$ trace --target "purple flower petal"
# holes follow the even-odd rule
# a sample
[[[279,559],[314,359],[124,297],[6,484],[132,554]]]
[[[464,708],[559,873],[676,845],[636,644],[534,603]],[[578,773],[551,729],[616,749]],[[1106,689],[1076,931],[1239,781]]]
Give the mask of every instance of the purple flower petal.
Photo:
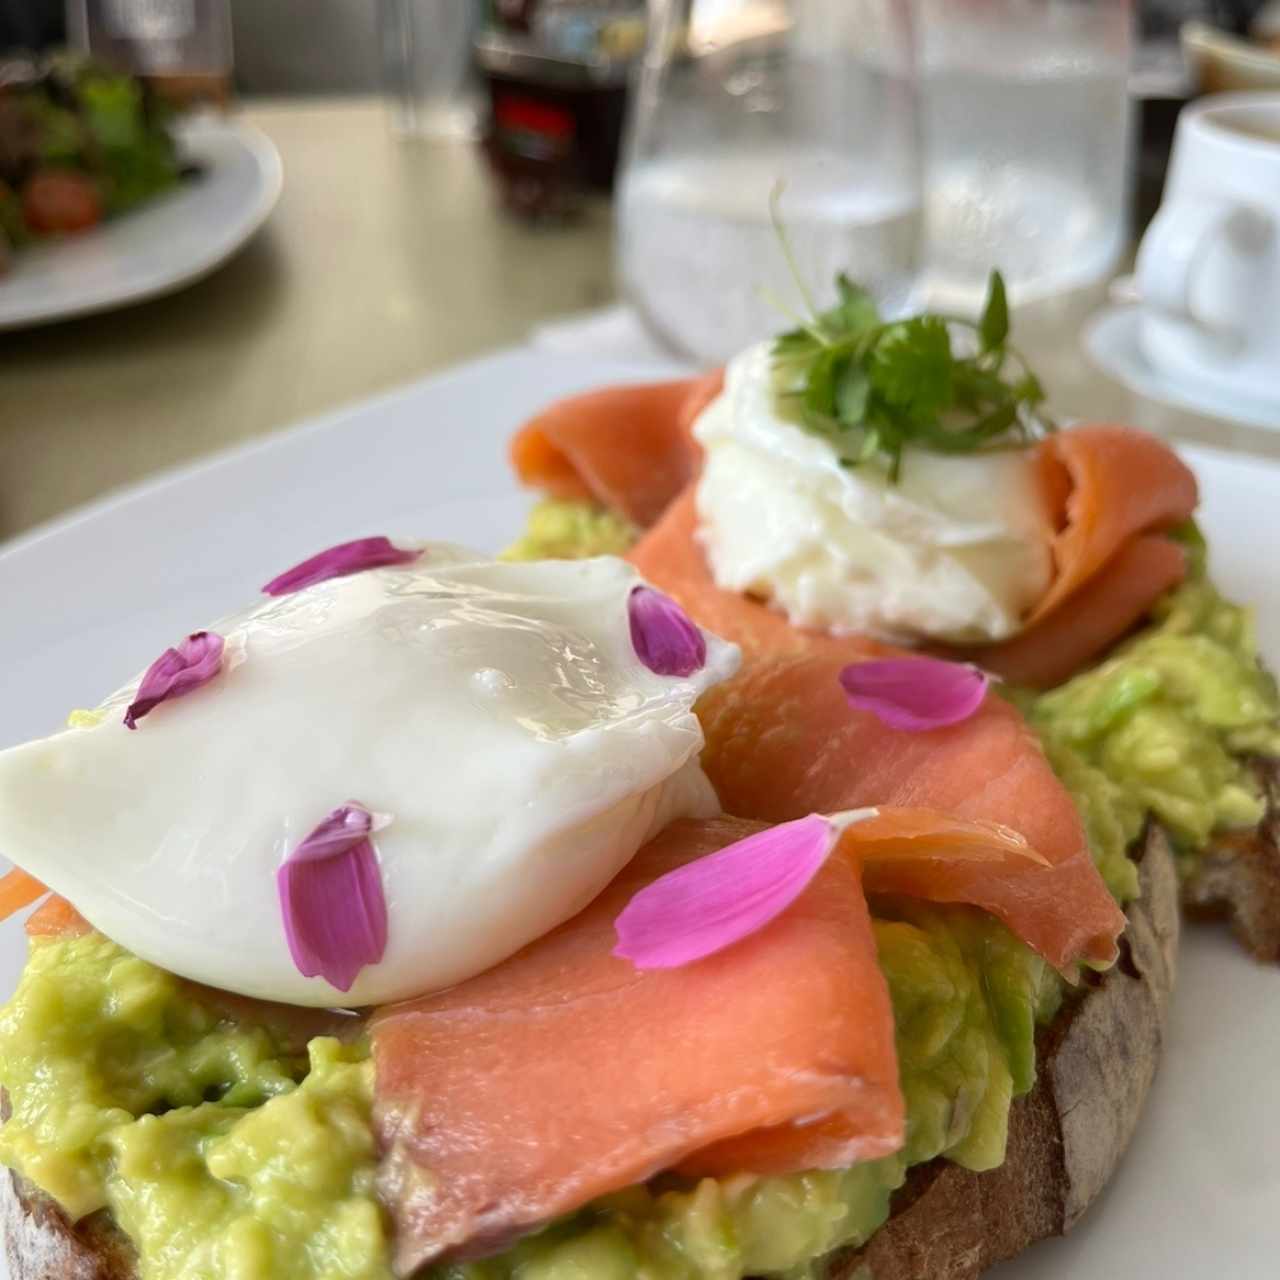
[[[200,631],[190,635],[175,648],[169,648],[148,668],[141,680],[133,701],[128,705],[123,719],[127,728],[136,730],[137,722],[161,702],[188,694],[211,680],[221,669],[224,646],[224,639],[215,632]]]
[[[839,679],[850,705],[857,709],[871,712],[889,727],[909,731],[925,731],[962,722],[974,714],[983,703],[991,678],[977,667],[930,657],[906,657],[855,663],[842,668]]]
[[[637,892],[615,921],[619,941],[612,954],[631,960],[640,969],[670,969],[706,957],[746,937],[768,924],[801,895],[835,846],[841,827],[818,814],[764,830],[675,870]]]
[[[706,663],[706,641],[701,631],[676,602],[652,588],[642,585],[634,588],[629,596],[628,605],[631,639],[638,658],[650,670],[660,675],[687,677],[700,670]]]
[[[334,546],[307,559],[274,578],[262,588],[264,593],[273,596],[285,595],[326,580],[380,567],[410,563],[419,558],[421,551],[397,548],[385,536],[374,536],[355,540]]]
[[[290,854],[275,876],[286,938],[294,964],[305,977],[321,976],[338,991],[349,991],[362,967],[380,962],[387,944],[387,913],[379,864],[370,834],[384,824],[360,804],[351,802],[332,811]]]

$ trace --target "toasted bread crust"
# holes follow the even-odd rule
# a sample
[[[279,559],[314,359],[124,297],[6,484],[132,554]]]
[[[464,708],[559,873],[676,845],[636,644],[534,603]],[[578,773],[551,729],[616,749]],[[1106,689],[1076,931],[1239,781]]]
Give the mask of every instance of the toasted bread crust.
[[[133,1280],[137,1273],[136,1256],[132,1246],[105,1210],[95,1214],[78,1224],[72,1224],[54,1201],[11,1170],[0,1169],[0,1228],[3,1232],[5,1253],[10,1280]]]
[[[1113,1173],[1133,1133],[1158,1062],[1175,972],[1179,920],[1177,875],[1166,838],[1153,826],[1141,842],[1141,898],[1131,905],[1119,963],[1084,987],[1040,1038],[1038,1081],[1031,1092],[1012,1106],[1006,1161],[995,1170],[977,1175],[941,1159],[915,1169],[895,1198],[892,1217],[863,1250],[836,1255],[827,1269],[828,1280],[972,1280],[991,1265],[1015,1255],[1040,1239],[1064,1233],[1080,1218]]]
[[[1193,918],[1227,920],[1241,943],[1261,961],[1280,964],[1280,760],[1258,760],[1252,766],[1268,800],[1266,816],[1255,830],[1222,834],[1199,860],[1196,870],[1184,887],[1184,906]]]

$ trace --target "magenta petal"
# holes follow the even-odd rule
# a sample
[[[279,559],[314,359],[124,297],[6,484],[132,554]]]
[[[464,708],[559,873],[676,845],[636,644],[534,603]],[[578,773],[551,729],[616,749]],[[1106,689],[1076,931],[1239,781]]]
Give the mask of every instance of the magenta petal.
[[[147,670],[141,680],[134,699],[125,710],[124,723],[131,730],[136,729],[136,723],[161,702],[190,693],[212,679],[220,671],[224,647],[224,639],[215,632],[200,631],[188,636],[175,648],[167,649]]]
[[[387,913],[379,863],[370,837],[376,823],[372,814],[358,804],[350,803],[334,810],[288,857],[275,876],[286,938],[294,964],[305,977],[321,976],[338,991],[349,991],[362,967],[380,962],[387,944]]]
[[[871,712],[890,727],[908,731],[925,731],[962,722],[974,714],[983,703],[991,678],[976,666],[927,657],[907,657],[856,663],[842,668],[839,679],[850,705],[857,709]]]
[[[631,960],[640,969],[674,968],[706,957],[746,937],[768,924],[800,896],[828,857],[838,838],[839,828],[821,815],[813,815],[759,832],[667,874],[642,889],[630,901],[615,921],[619,941],[612,954]]]
[[[638,658],[649,670],[661,675],[686,677],[701,669],[706,663],[706,641],[701,631],[675,601],[650,587],[637,585],[630,594],[628,604],[631,639]]]
[[[274,578],[262,588],[264,593],[273,596],[284,595],[332,578],[345,576],[369,569],[409,563],[419,558],[421,551],[397,548],[385,536],[374,536],[355,540],[334,546],[307,559]]]

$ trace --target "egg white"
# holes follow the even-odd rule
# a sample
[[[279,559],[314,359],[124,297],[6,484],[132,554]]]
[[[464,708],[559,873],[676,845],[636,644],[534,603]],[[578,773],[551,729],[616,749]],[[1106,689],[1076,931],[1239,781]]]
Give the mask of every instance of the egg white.
[[[737,667],[737,650],[709,635],[707,666],[688,680],[655,675],[637,661],[630,636],[626,599],[640,578],[620,559],[504,564],[437,543],[412,565],[364,572],[269,601],[211,627],[228,639],[225,670],[206,687],[156,707],[131,733],[120,720],[137,681],[106,702],[100,721],[0,753],[0,852],[68,898],[96,928],[145,959],[193,980],[252,996],[306,1005],[381,1003],[448,986],[493,965],[580,910],[651,836],[676,817],[714,815],[719,805],[696,760],[704,739],[692,708],[698,694]],[[352,799],[392,819],[374,838],[388,909],[388,949],[345,993],[296,971],[285,940],[274,875],[284,858],[331,810]]]
[[[1046,590],[1052,574],[1050,535],[1029,450],[1014,450],[959,456],[908,451],[898,483],[890,482],[880,467],[844,467],[830,442],[779,416],[774,401],[769,343],[750,348],[728,365],[725,391],[700,416],[694,430],[706,453],[696,496],[700,533],[717,585],[769,599],[798,626],[866,634],[907,642],[923,637],[962,642],[996,641],[1014,634]]]

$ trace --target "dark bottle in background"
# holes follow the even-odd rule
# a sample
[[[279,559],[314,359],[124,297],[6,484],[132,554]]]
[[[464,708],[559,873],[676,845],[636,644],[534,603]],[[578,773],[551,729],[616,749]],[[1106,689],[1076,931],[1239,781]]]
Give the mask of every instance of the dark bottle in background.
[[[576,213],[588,191],[609,192],[617,165],[630,68],[643,46],[646,8],[642,0],[492,0],[476,44],[476,61],[489,93],[489,120],[484,142],[506,207],[520,217],[561,219]]]

